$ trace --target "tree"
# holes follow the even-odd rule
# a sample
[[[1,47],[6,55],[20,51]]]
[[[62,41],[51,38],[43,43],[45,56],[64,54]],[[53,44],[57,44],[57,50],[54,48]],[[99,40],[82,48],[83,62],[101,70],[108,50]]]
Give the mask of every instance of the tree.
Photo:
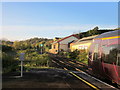
[[[2,67],[3,73],[14,71],[17,69],[18,69],[19,65],[18,67],[18,61],[16,59],[16,53],[13,49],[12,47],[4,45],[2,45],[2,58],[1,56],[2,60]]]
[[[12,51],[13,48],[9,46],[3,45],[2,46],[2,50],[3,52]]]
[[[94,35],[98,34],[98,29],[99,29],[97,25],[92,31],[93,36]]]
[[[16,41],[13,43],[13,47],[16,49],[20,49],[20,42]]]

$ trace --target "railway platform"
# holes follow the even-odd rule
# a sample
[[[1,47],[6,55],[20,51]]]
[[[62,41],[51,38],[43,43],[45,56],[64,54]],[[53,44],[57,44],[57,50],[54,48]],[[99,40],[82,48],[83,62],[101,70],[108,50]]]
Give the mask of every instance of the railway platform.
[[[55,90],[53,89],[62,90],[82,90],[80,89],[87,90],[103,90],[107,89],[112,90],[117,90],[117,89],[111,86],[107,85],[105,85],[105,84],[100,82],[94,78],[93,78],[82,72],[72,71],[65,70],[61,69],[30,69],[32,70],[28,72],[24,72],[23,77],[17,77],[21,74],[17,73],[12,73],[9,75],[4,75],[3,78],[3,82],[2,87],[3,85],[2,89],[3,88],[2,90],[10,90],[8,89],[17,90],[21,89],[28,90],[32,90],[36,89],[43,90]]]

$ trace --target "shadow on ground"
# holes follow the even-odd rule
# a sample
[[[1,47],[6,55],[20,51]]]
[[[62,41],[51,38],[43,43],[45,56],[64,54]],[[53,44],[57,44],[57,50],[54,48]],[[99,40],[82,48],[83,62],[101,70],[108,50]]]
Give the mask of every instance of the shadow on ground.
[[[32,69],[28,72],[24,72],[23,77],[20,77],[20,73],[11,73],[3,75],[3,88],[2,86],[3,90],[6,88],[45,88],[47,89],[50,88],[48,89],[52,88],[50,89],[55,88],[68,88],[68,90],[73,90],[70,88],[91,88],[76,78],[74,77],[66,71],[61,69]]]

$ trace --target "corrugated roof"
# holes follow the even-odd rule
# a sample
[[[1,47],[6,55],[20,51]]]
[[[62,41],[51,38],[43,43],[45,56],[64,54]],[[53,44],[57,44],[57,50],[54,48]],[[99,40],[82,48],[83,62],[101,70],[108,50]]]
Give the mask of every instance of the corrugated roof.
[[[78,40],[78,42],[88,40],[90,40],[96,37],[97,36],[99,35],[95,35],[93,36],[85,37],[81,39]]]
[[[74,43],[74,45],[79,44],[84,41],[84,43],[86,43],[98,36],[99,35],[95,35],[93,36],[87,37],[80,39]]]

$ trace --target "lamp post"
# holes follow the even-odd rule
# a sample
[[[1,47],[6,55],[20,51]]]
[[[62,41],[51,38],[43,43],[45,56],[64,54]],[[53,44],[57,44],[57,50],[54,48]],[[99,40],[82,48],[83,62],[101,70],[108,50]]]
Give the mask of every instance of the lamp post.
[[[23,65],[24,57],[25,53],[20,53],[20,57],[21,65],[21,77],[23,77]]]

